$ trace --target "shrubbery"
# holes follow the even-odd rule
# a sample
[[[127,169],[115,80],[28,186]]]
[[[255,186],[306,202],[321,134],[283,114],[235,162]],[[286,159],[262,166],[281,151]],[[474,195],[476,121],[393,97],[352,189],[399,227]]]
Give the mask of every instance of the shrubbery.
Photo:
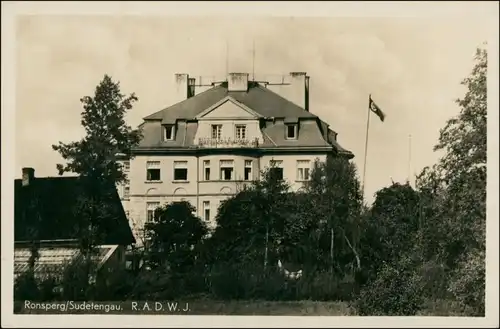
[[[372,316],[381,315],[411,316],[416,314],[423,306],[424,298],[423,300],[421,283],[419,277],[408,267],[401,264],[391,265],[393,264],[383,264],[377,274],[376,279],[370,282],[363,287],[359,295],[353,304],[359,315],[368,315]]]
[[[460,304],[463,308],[465,313],[471,316],[484,316],[485,308],[485,252],[477,249],[472,252],[466,254],[460,262],[458,267],[452,274],[452,279],[449,285],[449,290]]]

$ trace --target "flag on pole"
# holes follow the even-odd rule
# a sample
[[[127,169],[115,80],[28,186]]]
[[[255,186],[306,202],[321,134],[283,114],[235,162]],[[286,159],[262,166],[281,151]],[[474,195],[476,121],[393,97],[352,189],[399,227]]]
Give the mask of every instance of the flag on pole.
[[[369,100],[369,106],[370,110],[376,114],[383,123],[385,119],[385,115],[384,113],[379,107],[372,99],[370,95]]]

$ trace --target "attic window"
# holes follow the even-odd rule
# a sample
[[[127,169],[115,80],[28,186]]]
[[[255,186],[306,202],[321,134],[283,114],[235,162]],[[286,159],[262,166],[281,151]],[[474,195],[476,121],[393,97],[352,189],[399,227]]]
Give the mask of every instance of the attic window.
[[[174,140],[174,134],[175,132],[174,125],[165,125],[164,128],[164,140]]]
[[[297,125],[295,124],[287,124],[286,127],[286,138],[289,139],[297,139]]]

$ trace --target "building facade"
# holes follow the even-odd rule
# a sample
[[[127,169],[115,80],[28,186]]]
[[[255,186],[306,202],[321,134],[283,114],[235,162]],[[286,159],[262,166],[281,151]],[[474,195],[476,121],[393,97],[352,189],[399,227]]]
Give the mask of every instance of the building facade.
[[[298,72],[282,77],[256,81],[249,80],[248,73],[230,73],[226,79],[199,82],[185,74],[176,74],[176,82],[179,100],[176,104],[147,116],[140,126],[143,136],[139,145],[132,150],[131,157],[122,160],[129,179],[128,184],[118,187],[122,201],[138,243],[142,240],[141,233],[145,223],[153,218],[154,209],[160,205],[174,201],[188,200],[196,209],[198,216],[214,228],[216,212],[221,201],[236,193],[246,184],[259,178],[262,170],[272,165],[276,174],[289,182],[293,190],[299,190],[308,179],[315,159],[324,161],[327,156],[344,156],[352,159],[352,153],[338,145],[337,135],[328,124],[309,111],[309,78],[306,73]]]

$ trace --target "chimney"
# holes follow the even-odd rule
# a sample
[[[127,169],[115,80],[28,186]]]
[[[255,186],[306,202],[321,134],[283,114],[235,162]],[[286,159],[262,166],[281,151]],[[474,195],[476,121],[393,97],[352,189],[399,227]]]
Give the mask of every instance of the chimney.
[[[247,73],[229,73],[228,78],[228,91],[248,91],[248,78],[249,74]]]
[[[309,94],[310,86],[309,82],[310,78],[309,76],[306,76],[305,81],[305,104],[304,109],[309,112]]]
[[[28,186],[32,183],[34,179],[34,175],[35,171],[33,168],[22,168],[22,186]]]
[[[177,103],[189,98],[189,76],[190,75],[186,74],[177,73],[175,75],[176,91],[176,95],[173,103]]]
[[[285,93],[288,100],[303,108],[307,111],[309,111],[309,77],[306,72],[291,72],[289,82],[290,80],[290,85],[282,91],[286,92]]]
[[[193,97],[196,93],[195,92],[196,79],[194,78],[188,78],[188,91],[187,98]]]

